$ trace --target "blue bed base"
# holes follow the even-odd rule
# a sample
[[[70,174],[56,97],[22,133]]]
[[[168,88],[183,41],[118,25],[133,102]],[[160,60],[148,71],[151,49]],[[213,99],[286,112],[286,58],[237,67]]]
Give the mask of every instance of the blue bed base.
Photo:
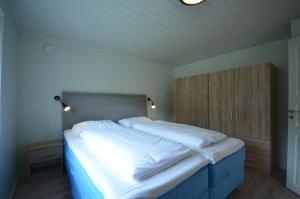
[[[233,190],[242,185],[243,181],[244,168],[243,166],[245,150],[242,149],[214,165],[209,165],[201,169],[193,175],[165,194],[159,197],[159,199],[183,199],[181,198],[190,199],[222,199],[229,195]],[[69,176],[73,198],[76,199],[104,199],[103,193],[95,186],[68,145],[68,144],[65,140],[64,143],[65,164]],[[224,169],[227,172],[223,172]]]
[[[242,186],[244,179],[244,164],[246,152],[245,154],[245,149],[243,146],[243,148],[231,155],[218,162],[217,164],[213,165],[209,165],[209,187],[210,199],[222,199],[226,198],[229,194],[237,188]]]
[[[98,190],[96,186],[95,186],[86,172],[79,162],[79,161],[75,155],[69,147],[67,142],[65,140],[64,142],[64,153],[66,170],[67,170],[71,186],[71,188],[72,194],[74,199],[104,199],[102,192]]]

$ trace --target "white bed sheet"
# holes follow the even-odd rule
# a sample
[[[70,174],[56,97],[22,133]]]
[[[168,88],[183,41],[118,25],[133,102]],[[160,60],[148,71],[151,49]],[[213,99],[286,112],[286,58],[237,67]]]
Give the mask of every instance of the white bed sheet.
[[[213,144],[205,148],[202,148],[195,150],[201,153],[205,158],[209,159],[209,160],[211,164],[215,164],[221,160],[240,150],[240,149],[244,147],[245,143],[242,140],[230,137],[227,137],[226,139],[218,143],[214,144]]]
[[[193,153],[187,158],[181,161],[175,165],[163,171],[158,174],[140,182],[135,181],[131,182],[126,181],[119,177],[109,168],[105,167],[103,163],[99,159],[95,159],[95,153],[88,148],[86,144],[80,136],[73,134],[70,130],[66,130],[64,133],[65,138],[69,146],[95,185],[104,195],[108,199],[116,199],[123,198],[121,199],[142,198],[156,198],[169,191],[202,168],[210,162],[198,152]]]

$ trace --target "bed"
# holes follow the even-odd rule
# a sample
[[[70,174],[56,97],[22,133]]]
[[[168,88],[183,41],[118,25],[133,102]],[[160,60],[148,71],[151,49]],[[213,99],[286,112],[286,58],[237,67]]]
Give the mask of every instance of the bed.
[[[70,129],[72,125],[82,121],[109,119],[115,121],[123,118],[147,115],[146,102],[146,95],[140,95],[101,94],[87,93],[83,93],[65,92],[62,99],[68,104],[72,106],[72,112],[63,112],[63,119],[62,126],[66,131],[64,132],[65,162],[71,185],[73,195],[75,199],[96,198],[105,198],[105,194],[96,176],[100,176],[89,170],[95,170],[86,165],[97,165],[93,160],[92,156],[82,153],[86,149],[78,147],[81,144],[73,144],[79,141],[70,135],[70,132],[65,129]],[[156,181],[152,185],[145,184],[137,189],[137,192],[126,192],[123,198],[177,198],[220,199],[224,198],[236,188],[243,184],[245,150],[243,148],[223,158],[214,164],[209,164],[200,158],[196,155],[185,161],[198,162],[194,167],[189,168],[182,166],[188,162],[183,161],[156,175],[150,178],[149,181]],[[184,168],[179,176],[173,175],[174,179],[164,180],[168,175],[172,176],[172,170],[175,170],[178,175],[178,168]],[[123,192],[117,191],[117,197],[121,197],[118,194]],[[158,182],[163,183],[158,186]]]
[[[210,160],[209,171],[209,190],[211,199],[219,199],[226,198],[232,191],[241,186],[242,186],[244,178],[244,169],[245,153],[244,142],[238,139],[232,138],[226,138],[223,134],[213,131],[176,123],[161,121],[154,121],[144,117],[135,117],[133,118],[126,118],[119,121],[120,124],[128,128],[139,130],[145,132],[181,143],[193,148]]]
[[[208,164],[208,160],[203,157],[196,154],[163,171],[156,175],[145,180],[142,184],[130,186],[126,186],[114,176],[108,176],[115,178],[115,185],[108,188],[103,181],[108,177],[104,167],[98,168],[94,165],[99,165],[95,160],[91,151],[86,150],[85,145],[81,143],[79,138],[71,135],[70,130],[73,125],[82,121],[110,119],[110,120],[117,121],[122,118],[143,115],[147,115],[146,102],[146,95],[140,95],[104,94],[87,93],[63,92],[63,101],[72,107],[72,111],[63,113],[62,124],[64,130],[64,146],[65,164],[70,180],[73,197],[76,199],[107,198],[162,198],[166,199],[173,198],[209,199]],[[108,181],[111,185],[111,180]]]

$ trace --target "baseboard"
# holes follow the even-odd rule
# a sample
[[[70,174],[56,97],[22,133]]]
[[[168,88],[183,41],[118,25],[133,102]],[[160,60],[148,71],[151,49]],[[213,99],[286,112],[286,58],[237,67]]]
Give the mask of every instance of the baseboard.
[[[10,194],[9,199],[13,199],[14,194],[16,187],[16,183],[17,185],[18,178],[16,178],[14,183]]]

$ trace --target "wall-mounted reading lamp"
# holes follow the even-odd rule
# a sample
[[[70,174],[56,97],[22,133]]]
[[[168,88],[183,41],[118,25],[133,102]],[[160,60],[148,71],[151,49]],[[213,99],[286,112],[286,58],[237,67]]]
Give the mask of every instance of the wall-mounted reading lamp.
[[[55,96],[54,98],[55,100],[60,102],[65,112],[67,112],[71,110],[71,106],[70,106],[66,104],[62,102],[64,101],[62,101],[60,96]]]
[[[156,105],[155,105],[153,100],[149,97],[147,99],[148,102],[151,102],[151,108],[154,109],[156,108]]]

